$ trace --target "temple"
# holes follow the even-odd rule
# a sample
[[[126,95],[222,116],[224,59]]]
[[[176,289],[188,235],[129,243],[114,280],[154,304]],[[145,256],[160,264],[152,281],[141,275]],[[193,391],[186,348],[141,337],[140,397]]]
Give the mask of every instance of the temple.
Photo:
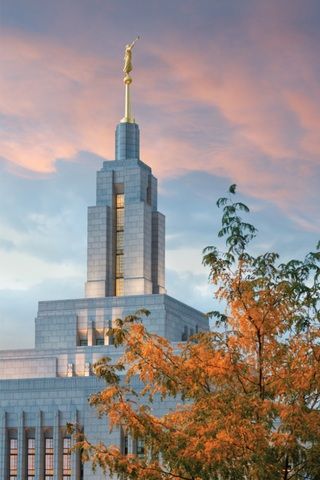
[[[82,465],[78,454],[69,452],[72,441],[66,429],[66,422],[77,422],[91,441],[117,445],[128,453],[138,453],[136,439],[123,439],[119,431],[109,432],[106,419],[99,419],[95,410],[88,405],[89,396],[103,387],[103,383],[92,374],[92,365],[103,356],[118,357],[122,350],[114,347],[112,338],[107,333],[114,320],[143,308],[151,312],[144,322],[148,329],[174,342],[187,340],[189,335],[208,328],[208,320],[202,313],[167,295],[165,288],[165,218],[157,209],[157,181],[148,165],[140,159],[139,127],[132,118],[125,118],[116,126],[115,143],[115,160],[103,162],[102,168],[97,172],[96,205],[88,208],[87,276],[84,298],[39,302],[38,311],[35,321],[35,349],[0,351],[0,480],[101,480],[106,478],[100,470],[93,472],[90,464]],[[161,413],[168,407],[162,402],[155,402],[153,411]],[[128,98],[130,82],[126,87]]]
[[[165,239],[165,220],[163,215],[157,211],[157,180],[152,174],[151,169],[140,160],[139,150],[139,126],[134,123],[120,123],[116,128],[115,151],[115,161],[104,162],[103,167],[97,174],[97,191],[96,206],[88,208],[88,273],[86,287],[86,297],[95,297],[141,295],[165,293],[165,253],[164,249]]]

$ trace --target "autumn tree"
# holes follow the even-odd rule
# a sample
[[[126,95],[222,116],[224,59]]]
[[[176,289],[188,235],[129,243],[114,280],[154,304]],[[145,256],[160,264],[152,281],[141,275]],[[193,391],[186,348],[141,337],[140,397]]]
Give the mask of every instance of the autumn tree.
[[[109,333],[113,335],[117,347],[124,349],[120,360],[113,364],[106,357],[96,364],[95,373],[106,380],[106,388],[89,399],[101,415],[106,415],[111,429],[118,428],[133,438],[143,439],[145,456],[127,455],[115,446],[93,445],[86,438],[80,442],[84,457],[111,474],[127,479],[151,480],[170,479],[197,480],[258,480],[320,479],[320,330],[319,301],[320,245],[303,260],[293,260],[283,263],[275,252],[254,256],[249,253],[250,242],[256,235],[256,229],[241,217],[249,210],[244,204],[234,201],[235,186],[231,186],[228,197],[219,199],[217,203],[222,210],[222,226],[218,236],[226,239],[225,252],[212,246],[205,248],[203,262],[209,269],[214,296],[222,302],[223,312],[211,312],[218,326],[215,331],[199,333],[180,345],[173,345],[165,339],[147,331],[143,324],[144,310],[118,321]],[[164,402],[175,399],[177,408],[162,416],[157,415],[154,405],[159,398]]]

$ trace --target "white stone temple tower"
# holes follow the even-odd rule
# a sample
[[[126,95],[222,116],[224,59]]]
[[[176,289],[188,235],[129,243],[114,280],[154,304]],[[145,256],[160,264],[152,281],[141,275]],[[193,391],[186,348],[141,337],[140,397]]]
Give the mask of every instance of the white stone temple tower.
[[[118,125],[116,129],[116,136],[115,161],[107,161],[103,163],[103,167],[97,174],[96,206],[88,208],[88,271],[85,291],[87,297],[96,297],[138,295],[165,293],[165,217],[157,211],[157,180],[152,174],[151,169],[140,160],[139,150],[139,128],[137,124],[125,122]]]

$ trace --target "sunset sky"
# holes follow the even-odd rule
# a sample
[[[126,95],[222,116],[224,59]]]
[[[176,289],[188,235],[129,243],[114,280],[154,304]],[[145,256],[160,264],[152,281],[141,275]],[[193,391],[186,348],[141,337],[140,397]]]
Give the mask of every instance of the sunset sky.
[[[253,252],[279,251],[285,259],[302,256],[314,248],[320,236],[320,0],[4,0],[0,0],[0,196],[0,348],[33,347],[34,322],[38,300],[82,297],[86,271],[86,208],[95,203],[95,173],[105,159],[114,159],[114,129],[123,115],[123,90],[122,75],[124,46],[138,35],[142,37],[134,50],[133,95],[134,113],[141,132],[141,159],[151,166],[159,181],[159,210],[167,216],[167,293],[205,312],[215,307],[205,269],[201,266],[201,251],[207,244],[223,245],[217,238],[220,214],[214,203],[234,182],[238,185],[239,196],[252,210],[249,220],[259,228],[259,235],[253,245]]]

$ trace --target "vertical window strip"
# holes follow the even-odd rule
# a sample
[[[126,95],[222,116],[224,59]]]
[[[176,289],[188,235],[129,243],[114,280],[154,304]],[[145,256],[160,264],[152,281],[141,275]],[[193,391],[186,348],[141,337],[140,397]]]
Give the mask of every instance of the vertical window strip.
[[[45,473],[45,479],[43,480],[54,480],[54,456],[53,443],[53,439],[52,437],[48,438],[49,437],[45,438],[45,460],[44,464],[45,470],[44,475]]]
[[[144,457],[145,453],[145,448],[144,441],[143,439],[138,437],[136,440],[136,453],[138,457]]]
[[[27,479],[30,480],[34,480],[35,478],[35,439],[33,438],[28,438],[27,441]]]
[[[124,227],[124,194],[115,194],[115,222],[116,226],[115,237],[115,277],[116,275],[115,284],[115,296],[123,296],[124,292]]]
[[[16,438],[10,438],[9,441],[9,479],[12,480],[17,480],[17,476],[18,456],[18,442]]]
[[[120,445],[121,453],[124,455],[128,455],[129,451],[129,447],[128,436],[127,432],[125,432],[123,428],[121,428],[120,433]]]
[[[63,480],[70,480],[71,478],[71,439],[70,437],[66,437],[64,438],[63,439]]]

